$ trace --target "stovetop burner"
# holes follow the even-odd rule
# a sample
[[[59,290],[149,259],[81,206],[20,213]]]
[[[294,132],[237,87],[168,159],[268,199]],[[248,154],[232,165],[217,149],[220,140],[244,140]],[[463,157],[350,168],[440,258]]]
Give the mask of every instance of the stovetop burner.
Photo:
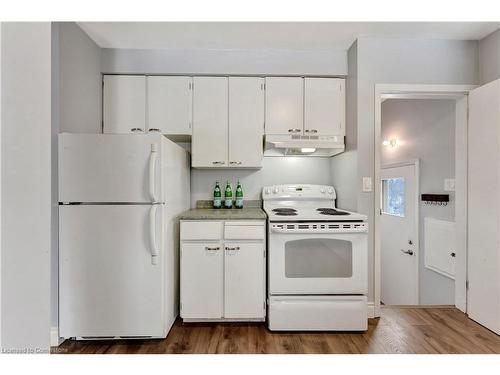
[[[315,210],[317,211],[323,215],[350,215],[348,212],[340,211],[337,210],[332,208],[319,208]]]

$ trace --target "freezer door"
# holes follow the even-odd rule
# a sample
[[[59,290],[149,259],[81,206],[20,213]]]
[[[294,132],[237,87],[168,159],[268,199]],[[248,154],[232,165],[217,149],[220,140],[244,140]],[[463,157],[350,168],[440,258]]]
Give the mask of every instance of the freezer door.
[[[158,134],[137,135],[133,134],[74,134],[64,133],[59,135],[59,202],[100,202],[107,203],[126,202],[139,203],[164,202],[163,196],[162,171],[162,136]]]
[[[98,337],[143,336],[164,337],[166,333],[164,310],[165,280],[164,276],[165,258],[163,231],[163,205],[61,205],[59,210],[60,218],[60,336],[65,337]],[[157,263],[153,262],[152,254],[155,247],[158,251]]]

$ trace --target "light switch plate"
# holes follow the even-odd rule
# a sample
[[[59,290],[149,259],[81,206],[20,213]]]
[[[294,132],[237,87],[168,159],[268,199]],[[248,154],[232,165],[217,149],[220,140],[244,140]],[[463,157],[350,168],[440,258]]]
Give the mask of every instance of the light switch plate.
[[[444,182],[444,191],[451,191],[451,192],[455,191],[455,179],[445,179]]]
[[[363,192],[371,192],[372,190],[372,178],[370,177],[363,177],[362,182],[363,180]]]

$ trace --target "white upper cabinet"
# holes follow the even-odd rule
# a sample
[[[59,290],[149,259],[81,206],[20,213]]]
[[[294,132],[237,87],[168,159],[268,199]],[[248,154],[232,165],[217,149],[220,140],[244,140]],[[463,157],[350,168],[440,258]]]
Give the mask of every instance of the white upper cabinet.
[[[334,135],[345,136],[345,80],[333,78],[304,78],[304,135]]]
[[[266,77],[266,111],[265,122],[266,134],[303,134],[303,110],[304,106],[303,99],[303,78],[299,77]]]
[[[264,79],[256,77],[229,77],[229,84],[229,167],[256,168],[262,167],[263,149],[264,117]]]
[[[206,168],[208,167],[228,167],[228,77],[194,77],[193,110],[192,158],[192,167]]]
[[[158,131],[163,134],[182,135],[187,135],[191,134],[192,115],[192,78],[183,76],[147,76],[148,127],[148,131]]]
[[[141,133],[146,131],[146,76],[104,75],[104,85],[103,100],[104,108],[103,113],[104,133],[130,133],[139,132]]]

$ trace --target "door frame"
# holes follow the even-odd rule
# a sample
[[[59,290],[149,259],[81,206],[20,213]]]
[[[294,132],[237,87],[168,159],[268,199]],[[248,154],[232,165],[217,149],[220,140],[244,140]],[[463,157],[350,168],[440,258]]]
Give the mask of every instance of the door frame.
[[[457,241],[457,253],[465,256],[457,258],[455,284],[455,306],[466,313],[467,237],[467,140],[468,114],[468,92],[479,86],[473,85],[407,84],[375,84],[374,106],[375,104],[374,126],[374,196],[376,197],[374,205],[374,317],[380,316],[381,274],[380,206],[380,181],[381,167],[380,163],[381,153],[382,101],[392,98],[411,99],[452,99],[456,101],[455,148],[455,178],[456,182],[455,199],[455,219],[458,236]]]
[[[419,273],[420,251],[420,243],[419,236],[420,232],[419,215],[419,201],[420,191],[419,187],[420,179],[420,163],[419,159],[410,159],[410,160],[399,162],[385,164],[380,166],[380,172],[384,169],[388,169],[392,168],[408,166],[414,166],[415,180],[415,208],[414,217],[416,234],[415,235],[414,246],[416,250],[416,260],[414,273],[417,281],[416,284],[416,291],[415,289],[417,305],[420,301],[419,294]],[[379,186],[380,193],[379,200],[379,206],[382,198],[382,190]],[[383,179],[380,178],[380,184]],[[379,210],[380,215],[383,213]]]

